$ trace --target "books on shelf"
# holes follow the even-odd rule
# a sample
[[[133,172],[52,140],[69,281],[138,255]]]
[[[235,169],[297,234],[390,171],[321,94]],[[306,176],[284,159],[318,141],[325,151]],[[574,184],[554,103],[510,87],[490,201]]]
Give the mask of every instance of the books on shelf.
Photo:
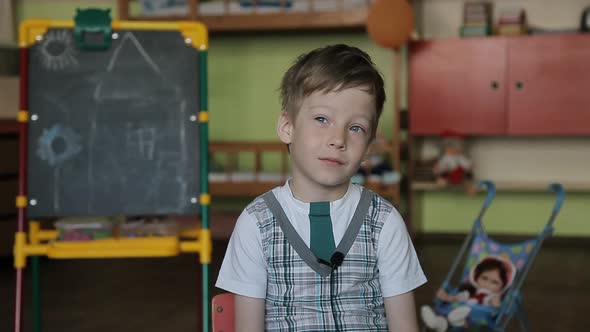
[[[491,2],[484,1],[472,2],[474,1],[469,1],[464,4],[464,12],[463,23],[466,24],[470,23],[485,24],[491,24],[492,20],[492,6]]]
[[[506,36],[515,36],[528,34],[528,27],[526,17],[526,13],[523,8],[513,7],[501,8],[498,20],[495,30],[496,34]]]
[[[491,30],[489,26],[485,25],[463,25],[460,30],[460,35],[463,37],[476,37],[487,36],[491,34]]]
[[[492,34],[492,3],[488,1],[468,1],[464,3],[463,24],[460,29],[460,35],[463,37],[471,37],[486,36]]]
[[[526,11],[522,8],[512,8],[508,7],[510,8],[505,8],[501,9],[499,15],[498,20],[498,24],[526,24]]]
[[[515,36],[528,34],[528,28],[525,9],[513,6],[500,9],[498,18],[495,26],[492,18],[493,12],[493,5],[491,1],[479,1],[469,0],[464,3],[463,22],[460,28],[460,35],[463,37],[480,37],[495,34],[506,36]]]
[[[528,29],[526,26],[519,24],[500,24],[496,27],[496,31],[495,31],[497,35],[506,36],[513,36],[524,35],[528,34]]]

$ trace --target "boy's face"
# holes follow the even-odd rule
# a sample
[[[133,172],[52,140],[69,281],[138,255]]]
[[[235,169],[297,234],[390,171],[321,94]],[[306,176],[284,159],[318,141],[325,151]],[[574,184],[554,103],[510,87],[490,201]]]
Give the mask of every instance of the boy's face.
[[[500,276],[500,272],[496,269],[491,269],[493,270],[488,270],[481,273],[476,281],[478,288],[486,289],[492,293],[499,293],[504,285]]]
[[[283,143],[290,144],[290,153],[292,161],[292,173],[291,187],[297,198],[307,201],[330,200],[335,200],[343,196],[348,187],[351,176],[356,173],[367,152],[371,138],[372,128],[375,115],[374,97],[359,88],[350,88],[335,92],[324,93],[316,92],[303,100],[300,111],[292,118],[284,112],[280,117],[277,129],[278,134]]]

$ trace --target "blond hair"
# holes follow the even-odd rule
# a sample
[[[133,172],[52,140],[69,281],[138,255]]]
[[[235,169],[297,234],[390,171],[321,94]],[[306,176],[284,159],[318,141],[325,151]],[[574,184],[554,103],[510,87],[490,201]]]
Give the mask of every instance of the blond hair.
[[[296,116],[304,99],[315,92],[335,92],[350,88],[361,88],[374,97],[375,113],[372,129],[371,138],[375,137],[378,121],[383,109],[385,99],[384,84],[382,76],[368,54],[357,48],[342,44],[337,44],[316,49],[299,56],[283,76],[280,88],[280,95],[282,108],[292,119]]]

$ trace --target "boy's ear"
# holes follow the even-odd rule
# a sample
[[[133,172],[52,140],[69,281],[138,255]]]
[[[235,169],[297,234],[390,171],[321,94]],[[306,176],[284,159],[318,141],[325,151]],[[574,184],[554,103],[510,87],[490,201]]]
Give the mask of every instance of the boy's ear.
[[[369,158],[370,153],[370,149],[367,149],[363,156],[362,160],[361,161],[362,163],[366,162]]]
[[[290,116],[286,113],[288,112],[282,112],[278,120],[277,127],[276,132],[277,130],[277,134],[282,142],[286,144],[290,144],[292,140],[292,136],[291,138],[293,126]]]
[[[376,139],[374,138],[372,139],[371,139],[369,143],[363,156],[362,162],[366,162],[368,160],[370,155],[372,151],[372,149],[376,141]]]

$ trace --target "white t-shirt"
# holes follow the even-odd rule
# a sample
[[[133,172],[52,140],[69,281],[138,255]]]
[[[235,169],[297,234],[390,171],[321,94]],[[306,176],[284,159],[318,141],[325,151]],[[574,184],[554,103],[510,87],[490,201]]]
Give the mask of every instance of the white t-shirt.
[[[230,239],[224,259],[217,279],[216,286],[229,292],[253,298],[266,298],[267,266],[263,251],[260,232],[257,226],[257,220],[244,210],[239,217]],[[377,252],[380,284],[383,297],[390,297],[408,292],[425,283],[426,279],[420,265],[414,248],[403,221],[399,213],[394,208],[382,227]],[[310,245],[309,204],[294,198],[288,182],[283,186],[272,190],[289,220],[298,234],[308,246]],[[343,197],[330,203],[330,211],[333,229],[334,239],[337,247],[351,221],[361,195],[362,187],[352,183]]]

